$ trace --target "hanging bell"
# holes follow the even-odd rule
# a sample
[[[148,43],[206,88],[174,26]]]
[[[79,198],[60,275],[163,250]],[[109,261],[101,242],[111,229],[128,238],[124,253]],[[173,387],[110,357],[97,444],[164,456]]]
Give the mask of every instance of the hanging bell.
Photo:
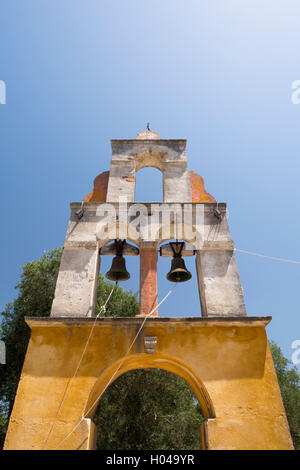
[[[182,256],[177,256],[172,259],[171,269],[167,275],[166,277],[168,281],[175,282],[183,282],[187,281],[191,279],[192,275],[187,269],[184,260],[180,257]]]
[[[112,265],[110,269],[106,274],[106,278],[107,278],[112,281],[125,281],[129,279],[130,278],[130,274],[128,272],[126,268],[125,261],[124,257],[122,255],[118,255],[114,257],[112,261]]]
[[[125,260],[122,254],[123,248],[123,246],[125,242],[125,240],[121,241],[116,239],[115,241],[116,255],[113,259],[111,269],[106,273],[106,277],[110,280],[118,282],[121,281],[125,281],[129,279],[130,278],[130,274],[128,272],[126,268]]]
[[[173,252],[173,257],[171,265],[171,269],[166,277],[169,281],[174,282],[183,282],[187,281],[191,279],[192,275],[186,268],[184,261],[181,256],[185,243],[176,241],[177,242],[170,242],[169,244]]]

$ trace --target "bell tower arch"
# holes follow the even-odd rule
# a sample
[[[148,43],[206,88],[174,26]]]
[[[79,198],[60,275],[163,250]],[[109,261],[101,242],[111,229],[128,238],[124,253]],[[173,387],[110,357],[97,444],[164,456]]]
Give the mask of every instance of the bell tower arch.
[[[165,140],[160,138],[157,133],[149,130],[139,133],[136,139],[128,140],[111,140],[112,154],[109,179],[107,193],[107,202],[118,202],[120,194],[127,198],[127,202],[134,202],[134,192],[136,172],[144,167],[151,166],[160,170],[163,174],[163,186],[164,202],[192,202],[191,188],[189,175],[187,167],[186,152],[186,140]]]
[[[127,370],[149,367],[164,368],[181,376],[191,385],[203,407],[206,420],[201,432],[205,439],[207,449],[289,449],[293,447],[265,330],[272,317],[251,317],[247,314],[226,213],[226,204],[217,202],[205,189],[203,178],[188,169],[186,155],[186,139],[162,139],[148,127],[133,140],[111,140],[112,152],[110,169],[95,177],[93,190],[80,202],[71,203],[71,212],[50,318],[27,318],[31,336],[5,442],[5,449],[89,449],[93,447],[92,409],[109,381]],[[110,271],[111,279],[117,280],[121,268],[124,279],[125,256],[140,256],[140,311],[138,317],[120,318],[95,318],[95,306],[101,257],[106,255],[123,258]],[[168,278],[172,282],[189,281],[189,276],[184,264],[184,256],[195,257],[202,316],[195,317],[159,317],[157,293],[157,263],[160,256],[172,258],[173,262]],[[136,172],[147,166],[158,168],[163,174],[163,203],[140,203],[134,200]],[[175,240],[172,245],[166,240]]]

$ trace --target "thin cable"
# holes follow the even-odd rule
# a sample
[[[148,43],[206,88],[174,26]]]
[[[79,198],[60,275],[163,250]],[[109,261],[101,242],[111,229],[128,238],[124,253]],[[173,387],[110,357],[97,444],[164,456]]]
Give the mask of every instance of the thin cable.
[[[88,345],[98,318],[102,312],[102,311],[105,312],[107,304],[115,288],[116,284],[114,284],[103,306],[101,306],[99,312],[96,316],[94,321],[89,335],[84,348],[77,366],[75,371],[72,377],[69,381],[65,391],[63,397],[51,426],[46,438],[43,443],[42,450],[43,450],[46,444],[53,429],[55,423],[61,410],[67,395],[67,394],[78,371],[82,361]]]
[[[55,449],[56,450],[60,448],[60,447],[68,438],[78,427],[85,418],[94,407],[100,398],[106,390],[111,383],[113,379],[122,366],[124,362],[126,357],[127,357],[133,346],[146,321],[154,311],[158,309],[158,308],[167,298],[175,288],[177,286],[177,282],[173,288],[169,291],[159,304],[148,314],[145,317],[135,337],[125,355],[117,368],[109,380],[101,393],[96,399],[91,406],[85,413],[74,428],[71,431],[60,443]]]
[[[291,263],[296,264],[300,264],[300,261],[298,261],[282,258],[269,256],[257,253],[239,249],[238,248],[234,248],[234,252],[235,251],[251,255],[264,258],[270,259],[283,262]]]

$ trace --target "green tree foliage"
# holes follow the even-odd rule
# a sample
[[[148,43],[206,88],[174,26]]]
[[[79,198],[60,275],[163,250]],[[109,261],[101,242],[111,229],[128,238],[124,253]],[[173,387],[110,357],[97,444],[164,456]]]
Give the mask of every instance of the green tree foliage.
[[[133,295],[129,290],[129,292],[124,290],[120,287],[114,287],[114,290],[107,304],[104,312],[100,311],[102,306],[106,303],[106,301],[110,295],[113,284],[105,280],[101,273],[99,277],[98,293],[96,306],[96,310],[95,314],[98,315],[100,312],[100,316],[115,317],[127,317],[136,316],[139,312],[139,304],[137,298],[137,294]]]
[[[273,360],[277,375],[283,401],[295,449],[300,450],[300,375],[296,367],[292,367],[292,362],[285,358],[280,348],[273,340],[270,344]]]
[[[200,408],[196,403],[191,390],[178,376],[157,369],[132,371],[116,379],[102,396],[95,414],[95,420],[99,426],[98,448],[105,449],[195,449],[199,447],[199,425],[202,420]],[[42,317],[49,316],[53,299],[62,250],[50,250],[39,260],[32,261],[25,264],[17,287],[19,291],[16,299],[4,309],[0,317],[0,338],[6,343],[6,365],[0,365],[0,447],[4,440],[9,414],[12,408],[30,334],[30,330],[24,321],[24,317]],[[279,348],[273,342],[272,352],[282,394],[295,446],[299,449],[299,392],[299,375],[296,369],[291,369],[287,360],[283,356]],[[105,312],[100,311],[112,288],[112,284],[106,281],[100,275],[96,313],[107,316],[135,316],[138,312],[138,302],[136,296],[117,287],[113,293]]]
[[[20,281],[16,286],[19,290],[19,295],[13,303],[7,305],[5,309],[1,314],[1,339],[4,340],[6,347],[6,359],[7,365],[1,368],[1,376],[0,387],[1,399],[9,405],[13,402],[30,334],[30,330],[23,320],[25,316],[45,317],[49,315],[61,254],[61,250],[53,250],[43,256],[40,260],[29,262],[24,265]]]
[[[11,303],[7,305],[0,318],[0,338],[5,342],[6,348],[6,365],[0,365],[0,411],[1,415],[0,424],[0,446],[3,444],[7,422],[7,418],[11,411],[30,335],[30,330],[23,318],[27,316],[36,317],[49,316],[55,288],[62,250],[56,249],[44,254],[40,260],[28,262],[23,266],[20,281],[16,287],[19,291],[18,297]]]

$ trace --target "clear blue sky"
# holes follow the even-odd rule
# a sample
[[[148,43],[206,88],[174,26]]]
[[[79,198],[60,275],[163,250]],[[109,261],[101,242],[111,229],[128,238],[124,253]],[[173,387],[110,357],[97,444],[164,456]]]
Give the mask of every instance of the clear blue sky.
[[[298,0],[217,0],[150,0],[146,1],[130,0],[0,0],[0,79],[5,81],[7,89],[7,105],[0,105],[1,253],[0,308],[13,299],[21,265],[42,255],[43,251],[63,245],[69,214],[69,201],[79,201],[91,190],[94,177],[110,167],[110,138],[133,138],[148,122],[164,138],[187,138],[188,167],[205,177],[206,187],[217,199],[228,203],[231,231],[236,247],[269,255],[300,260],[299,234],[300,106],[291,103],[291,83],[300,78],[300,5]],[[249,315],[273,315],[268,331],[269,338],[277,341],[287,356],[291,356],[291,342],[300,338],[299,304],[300,300],[300,266],[237,254],[237,259]],[[193,260],[186,261],[194,276],[190,282],[179,286],[162,307],[161,315],[197,315],[200,311]],[[153,200],[159,192],[160,177],[154,169],[138,173],[137,200]],[[169,268],[169,261],[159,260],[160,299],[171,286],[163,280]],[[137,260],[130,260],[128,266],[132,276],[127,288],[138,290]],[[108,259],[100,270],[105,272]],[[153,176],[150,187],[149,175]]]

